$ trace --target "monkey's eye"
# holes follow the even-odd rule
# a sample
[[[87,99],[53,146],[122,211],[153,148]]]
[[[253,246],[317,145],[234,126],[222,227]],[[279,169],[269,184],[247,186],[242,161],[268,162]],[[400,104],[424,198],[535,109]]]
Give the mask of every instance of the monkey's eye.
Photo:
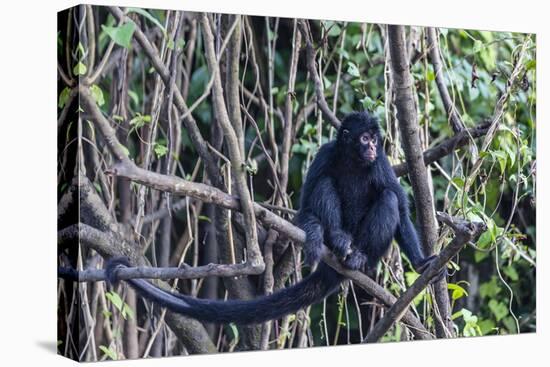
[[[368,144],[371,139],[372,138],[368,135],[370,134],[364,134],[360,136],[360,143],[364,145]]]

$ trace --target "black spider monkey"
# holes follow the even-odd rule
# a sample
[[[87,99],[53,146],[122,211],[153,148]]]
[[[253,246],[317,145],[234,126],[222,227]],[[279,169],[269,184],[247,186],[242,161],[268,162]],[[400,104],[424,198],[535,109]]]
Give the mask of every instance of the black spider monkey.
[[[310,167],[301,192],[301,206],[295,220],[296,224],[306,232],[306,239],[304,247],[306,263],[313,264],[320,260],[323,243],[327,244],[346,266],[352,269],[360,269],[365,266],[374,267],[390,246],[392,239],[396,240],[416,270],[422,272],[434,258],[424,256],[414,227],[409,217],[408,200],[393,171],[382,148],[380,129],[377,120],[365,112],[347,114],[338,131],[337,138],[321,147]],[[253,300],[219,300],[199,299],[161,289],[144,279],[131,279],[126,281],[143,296],[171,310],[205,322],[221,323],[254,324],[278,318],[320,301],[337,290],[344,277],[321,261],[315,271],[298,283],[268,296],[262,296]],[[117,272],[122,266],[131,266],[126,258],[116,258],[109,261],[106,268],[108,280],[114,284],[117,280]]]

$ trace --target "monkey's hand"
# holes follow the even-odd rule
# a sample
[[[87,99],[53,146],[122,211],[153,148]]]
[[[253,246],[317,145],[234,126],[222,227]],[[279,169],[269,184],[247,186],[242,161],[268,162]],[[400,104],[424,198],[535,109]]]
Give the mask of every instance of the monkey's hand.
[[[420,274],[422,274],[432,263],[437,257],[436,255],[431,255],[433,256],[426,257],[418,262],[418,263],[414,265],[415,270]],[[433,284],[443,279],[448,275],[446,265],[430,282],[430,284]]]
[[[347,256],[343,262],[344,266],[351,270],[363,270],[367,262],[367,258],[365,254],[360,251],[356,249],[353,249],[351,253]]]
[[[338,258],[343,259],[347,256],[352,253],[351,245],[352,241],[351,235],[341,230],[335,230],[330,233],[330,238],[329,238],[332,251]]]

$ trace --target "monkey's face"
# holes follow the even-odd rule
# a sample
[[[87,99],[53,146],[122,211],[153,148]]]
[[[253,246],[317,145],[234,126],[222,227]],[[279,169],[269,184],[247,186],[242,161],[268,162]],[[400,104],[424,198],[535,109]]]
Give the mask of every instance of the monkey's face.
[[[339,150],[342,154],[341,158],[354,163],[359,166],[366,167],[373,165],[380,156],[384,154],[381,148],[381,135],[379,126],[377,120],[364,111],[359,113],[352,113],[346,116],[343,121],[337,138]]]
[[[378,136],[375,132],[371,131],[365,131],[358,136],[358,142],[359,152],[360,158],[368,164],[373,162],[376,160],[378,153],[378,140],[379,142]]]

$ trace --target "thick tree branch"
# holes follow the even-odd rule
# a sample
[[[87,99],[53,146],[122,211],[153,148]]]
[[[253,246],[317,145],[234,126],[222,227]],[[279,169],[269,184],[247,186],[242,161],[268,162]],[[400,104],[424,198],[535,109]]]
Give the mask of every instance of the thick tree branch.
[[[415,206],[425,252],[434,255],[437,238],[437,225],[435,220],[433,199],[431,194],[427,171],[423,158],[419,132],[419,127],[413,89],[413,79],[410,71],[409,60],[406,47],[405,30],[403,26],[389,25],[388,29],[389,49],[391,61],[390,66],[394,82],[392,86],[394,91],[398,123],[402,138],[402,143],[405,154],[406,162],[414,194]],[[446,337],[452,330],[452,322],[450,318],[450,306],[445,278],[435,284],[436,301],[441,315],[442,322],[436,319],[436,330],[438,337]]]
[[[472,223],[459,219],[451,217],[445,213],[438,213],[437,215],[439,220],[449,225],[455,232],[455,237],[440,253],[437,257],[412,285],[401,295],[385,314],[383,318],[379,321],[367,336],[364,341],[369,343],[376,342],[389,330],[392,325],[400,320],[411,303],[414,299],[423,289],[427,287],[432,279],[439,274],[446,265],[467,243],[476,239],[486,228],[485,224],[481,223]]]
[[[250,265],[248,263],[234,264],[215,264],[211,263],[203,266],[193,267],[186,266],[182,267],[130,267],[121,269],[118,275],[121,280],[136,279],[155,279],[159,280],[180,279],[197,279],[215,276],[220,277],[234,277],[252,274]],[[104,269],[91,269],[80,271],[67,268],[60,268],[58,271],[59,276],[65,278],[75,281],[82,282],[90,282],[106,280],[106,274]],[[87,240],[85,245],[94,248],[104,247],[101,245],[95,244],[91,245],[91,241]],[[105,239],[109,236],[102,233],[103,236],[98,236],[99,239]],[[102,244],[112,244],[114,241],[103,241]]]
[[[466,145],[476,138],[485,135],[489,128],[489,124],[484,124],[476,127],[464,130],[449,138],[443,141],[437,145],[423,152],[423,164],[426,166],[450,154],[459,148]],[[405,162],[393,166],[394,171],[398,177],[402,176],[408,173],[407,164]]]

